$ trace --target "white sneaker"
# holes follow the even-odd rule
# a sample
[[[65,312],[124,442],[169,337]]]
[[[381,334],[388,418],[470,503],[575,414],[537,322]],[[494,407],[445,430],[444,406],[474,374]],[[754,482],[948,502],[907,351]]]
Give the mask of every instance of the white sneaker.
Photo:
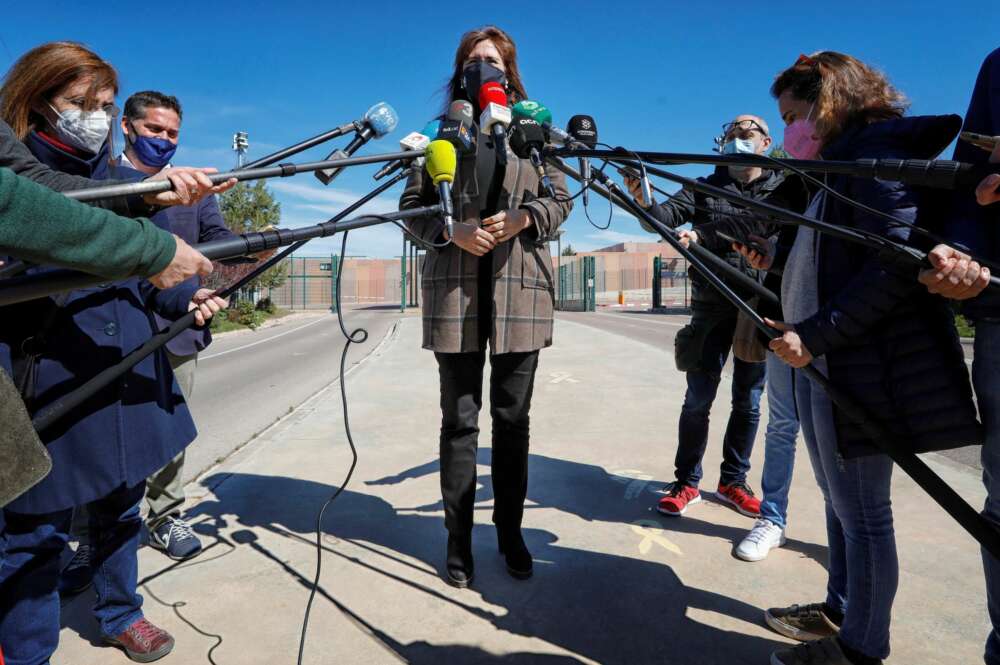
[[[785,544],[786,540],[783,530],[771,521],[762,518],[757,521],[752,529],[735,550],[736,556],[744,561],[755,562],[765,559],[772,548],[776,548]]]

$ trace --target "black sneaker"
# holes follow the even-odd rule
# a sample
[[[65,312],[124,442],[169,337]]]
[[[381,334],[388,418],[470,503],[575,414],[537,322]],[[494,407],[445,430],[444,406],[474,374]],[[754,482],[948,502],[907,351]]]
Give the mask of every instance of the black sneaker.
[[[74,596],[80,594],[92,585],[93,577],[93,571],[91,563],[92,550],[90,545],[81,543],[70,561],[61,573],[59,581],[59,593],[63,596]]]
[[[170,558],[174,560],[183,560],[191,558],[200,553],[202,549],[202,543],[192,530],[189,524],[182,520],[169,516],[164,522],[150,530],[149,541],[150,546],[165,553]]]
[[[781,635],[803,642],[819,640],[837,636],[839,632],[839,626],[830,619],[824,611],[822,602],[808,605],[795,605],[785,608],[770,608],[765,613],[765,620],[768,626]]]

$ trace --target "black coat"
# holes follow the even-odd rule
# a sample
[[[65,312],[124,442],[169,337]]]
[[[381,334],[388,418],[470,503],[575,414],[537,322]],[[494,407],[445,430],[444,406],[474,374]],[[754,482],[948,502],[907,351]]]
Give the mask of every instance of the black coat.
[[[758,272],[750,267],[741,255],[732,250],[730,242],[716,236],[719,231],[736,238],[744,238],[750,234],[769,236],[775,231],[775,226],[724,199],[684,189],[667,201],[651,208],[649,213],[672,229],[690,223],[699,236],[699,244],[725,260],[742,273],[754,279],[758,278]],[[752,199],[762,201],[797,212],[803,212],[807,199],[806,190],[797,178],[786,178],[785,174],[775,171],[764,171],[762,176],[749,183],[743,183],[733,178],[726,167],[719,166],[712,174],[697,180]],[[720,314],[736,317],[736,309],[697,271],[693,269],[689,270],[692,286],[692,308],[718,310]],[[652,233],[656,230],[640,221],[644,228]]]
[[[826,356],[831,381],[857,398],[869,411],[917,453],[982,443],[982,430],[977,420],[967,368],[948,302],[930,294],[917,281],[918,268],[852,242],[817,233],[818,313],[794,326],[813,356]],[[953,140],[961,124],[958,116],[910,117],[850,128],[822,152],[826,160],[852,160],[864,158],[932,159]],[[910,187],[901,183],[831,175],[826,184],[854,200],[923,228],[938,228],[940,192]],[[847,227],[864,229],[925,250],[932,244],[905,225],[895,225],[884,218],[862,211],[820,191],[812,200],[806,215]],[[836,429],[841,453],[848,458],[880,452],[859,425],[835,408]]]

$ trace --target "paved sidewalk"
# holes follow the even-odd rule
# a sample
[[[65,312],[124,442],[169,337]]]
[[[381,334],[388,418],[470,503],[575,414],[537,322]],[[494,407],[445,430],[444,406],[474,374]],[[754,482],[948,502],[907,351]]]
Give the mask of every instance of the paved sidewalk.
[[[488,436],[482,448],[474,550],[477,574],[472,590],[454,590],[441,580],[445,541],[437,474],[438,386],[434,356],[419,348],[420,319],[408,317],[371,357],[349,376],[350,419],[361,460],[346,492],[328,509],[323,524],[323,577],[311,617],[305,663],[446,665],[474,663],[767,664],[770,651],[787,642],[762,626],[764,608],[824,598],[825,531],[820,497],[801,445],[791,498],[789,544],[759,564],[736,561],[731,551],[753,522],[710,500],[691,509],[683,519],[665,518],[652,511],[659,487],[670,478],[684,383],[668,351],[567,321],[557,321],[556,346],[542,353],[534,399],[526,539],[535,559],[535,575],[530,581],[514,581],[505,571],[492,528]],[[178,647],[163,663],[294,663],[310,579],[315,575],[314,532],[318,508],[342,481],[350,464],[338,386],[332,386],[196,482],[189,514],[210,547],[198,560],[176,566],[148,548],[140,553],[147,616],[174,633]],[[890,664],[979,663],[987,627],[979,549],[899,471],[894,493],[901,564]],[[115,665],[128,662],[118,651],[90,646],[97,632],[83,596],[68,604],[57,663]],[[714,488],[730,385],[726,377],[716,406],[703,489]],[[975,473],[932,455],[929,462],[968,499],[980,505],[984,495]],[[751,478],[757,487],[763,453],[762,426]],[[480,425],[488,433],[488,414]]]

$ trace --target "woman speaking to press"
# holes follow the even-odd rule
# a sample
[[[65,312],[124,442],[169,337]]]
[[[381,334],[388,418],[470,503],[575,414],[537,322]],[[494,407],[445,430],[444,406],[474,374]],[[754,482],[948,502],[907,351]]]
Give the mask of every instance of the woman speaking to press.
[[[562,173],[546,167],[557,198],[547,194],[534,167],[478,131],[477,149],[460,156],[452,195],[456,220],[451,244],[428,252],[422,271],[423,321],[423,347],[436,352],[441,385],[440,478],[448,536],[446,578],[453,586],[466,587],[473,577],[472,532],[475,497],[479,413],[482,403],[483,368],[489,348],[494,514],[499,547],[511,575],[522,580],[532,575],[532,560],[520,532],[527,487],[529,412],[539,350],[552,344],[554,292],[551,258],[547,242],[572,209]],[[490,26],[464,34],[455,55],[454,70],[446,89],[447,104],[461,99],[471,103],[478,118],[480,89],[487,84],[502,84],[511,104],[527,98],[518,69],[515,43],[503,30]],[[436,203],[439,195],[423,172],[412,173],[400,201],[401,210]],[[411,230],[427,241],[440,243],[449,238],[438,220],[411,224]]]

